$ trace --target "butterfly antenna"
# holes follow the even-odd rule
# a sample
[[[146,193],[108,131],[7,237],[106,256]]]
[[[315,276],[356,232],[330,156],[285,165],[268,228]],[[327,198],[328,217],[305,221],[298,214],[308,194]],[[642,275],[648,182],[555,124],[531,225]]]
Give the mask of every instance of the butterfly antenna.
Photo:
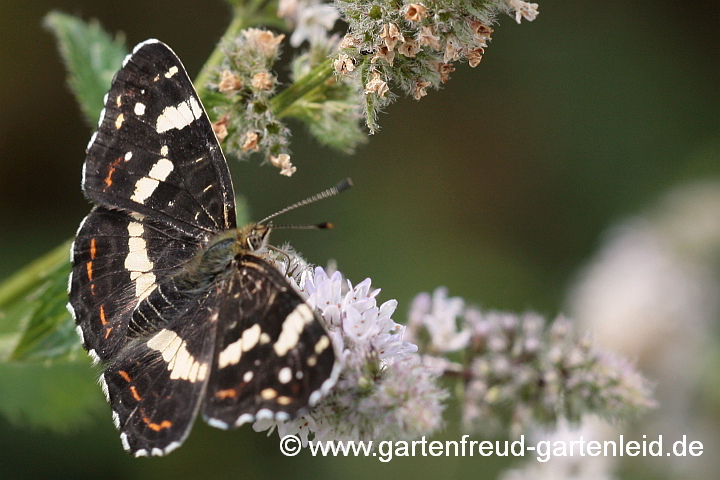
[[[334,186],[324,191],[293,204],[269,216],[258,222],[258,224],[264,224],[269,220],[294,209],[306,205],[328,198],[332,197],[348,189],[353,186],[352,182],[350,178],[346,178]],[[324,229],[333,228],[332,224],[327,222],[315,225],[296,225],[274,226],[272,228],[310,229]]]

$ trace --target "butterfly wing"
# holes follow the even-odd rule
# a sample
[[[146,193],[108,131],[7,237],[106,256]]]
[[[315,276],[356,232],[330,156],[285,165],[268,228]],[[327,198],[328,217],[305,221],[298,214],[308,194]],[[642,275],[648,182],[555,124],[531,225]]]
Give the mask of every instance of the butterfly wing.
[[[159,222],[154,222],[137,214],[96,206],[81,224],[72,247],[72,269],[69,281],[70,295],[69,308],[78,325],[78,332],[83,340],[83,344],[95,361],[107,361],[126,344],[128,337],[128,326],[134,317],[140,317],[150,305],[136,312],[136,307],[152,293],[183,264],[190,259],[201,246],[198,240]]]
[[[79,228],[71,253],[73,267],[69,281],[69,309],[75,317],[83,343],[95,360],[106,361],[107,367],[102,379],[126,448],[137,455],[165,453],[181,443],[193,422],[206,385],[215,341],[215,324],[218,300],[211,284],[178,287],[176,280],[211,237],[224,230],[236,227],[234,196],[228,167],[204,110],[182,64],[170,48],[154,39],[137,45],[113,79],[98,126],[89,143],[83,170],[83,191],[96,206]]]
[[[177,295],[171,298],[176,311],[172,322],[150,335],[144,336],[130,342],[110,364],[101,378],[104,390],[112,407],[115,424],[120,431],[124,449],[136,456],[163,455],[180,446],[190,431],[207,385],[214,346],[218,307],[218,296],[210,289],[203,294],[190,296]]]
[[[330,338],[316,315],[280,272],[272,265],[256,255],[243,255],[236,259],[237,270],[226,284],[226,291],[220,311],[217,337],[209,384],[204,403],[204,417],[209,424],[221,428],[233,428],[255,419],[274,418],[285,421],[315,403],[335,384],[340,367]]]
[[[98,129],[89,142],[83,173],[83,191],[94,203],[136,212],[168,224],[180,231],[199,237],[215,232],[236,227],[234,196],[228,167],[204,109],[180,60],[168,46],[156,40],[149,40],[136,46],[114,78],[98,123]]]

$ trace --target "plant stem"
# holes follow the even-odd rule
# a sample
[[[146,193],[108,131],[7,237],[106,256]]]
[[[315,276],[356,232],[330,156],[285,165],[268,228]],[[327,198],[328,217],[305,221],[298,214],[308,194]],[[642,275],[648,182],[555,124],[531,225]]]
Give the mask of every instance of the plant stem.
[[[277,118],[281,118],[287,114],[293,103],[300,99],[305,95],[325,82],[333,76],[333,67],[331,59],[327,59],[322,63],[317,66],[309,73],[273,97],[270,103],[271,110]]]
[[[222,46],[224,42],[233,38],[241,31],[245,23],[245,19],[244,12],[238,8],[234,11],[233,19],[208,59],[197,76],[194,83],[199,97],[205,104],[205,98],[208,94],[207,84],[209,76],[213,69],[219,66],[224,58],[224,52]]]

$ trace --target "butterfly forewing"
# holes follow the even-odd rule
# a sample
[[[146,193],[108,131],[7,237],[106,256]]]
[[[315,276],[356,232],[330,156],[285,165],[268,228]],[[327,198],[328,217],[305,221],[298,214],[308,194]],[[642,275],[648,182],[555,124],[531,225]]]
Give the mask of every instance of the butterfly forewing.
[[[95,203],[134,211],[167,223],[182,231],[198,236],[236,227],[233,190],[228,167],[201,103],[183,66],[174,52],[161,42],[147,41],[137,46],[114,77],[96,132],[89,144],[84,170],[83,187],[87,196]]]

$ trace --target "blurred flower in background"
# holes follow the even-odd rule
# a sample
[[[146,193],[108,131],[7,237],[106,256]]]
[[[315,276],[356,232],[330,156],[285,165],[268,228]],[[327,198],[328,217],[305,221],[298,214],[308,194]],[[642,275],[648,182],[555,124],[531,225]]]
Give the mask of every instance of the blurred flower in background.
[[[633,432],[637,437],[663,435],[667,444],[682,437],[703,442],[706,452],[718,451],[720,435],[720,422],[708,422],[708,418],[719,406],[714,380],[707,377],[710,365],[717,362],[717,322],[720,311],[720,278],[718,268],[720,257],[720,182],[703,182],[690,184],[674,189],[649,211],[624,221],[610,231],[601,249],[579,275],[567,299],[568,311],[593,333],[598,344],[636,360],[639,367],[657,382],[655,392],[660,407],[653,415],[645,417]],[[718,456],[706,454],[692,460],[668,457],[637,460],[663,477],[684,478],[715,478],[720,465]],[[613,436],[623,430],[617,426]]]

